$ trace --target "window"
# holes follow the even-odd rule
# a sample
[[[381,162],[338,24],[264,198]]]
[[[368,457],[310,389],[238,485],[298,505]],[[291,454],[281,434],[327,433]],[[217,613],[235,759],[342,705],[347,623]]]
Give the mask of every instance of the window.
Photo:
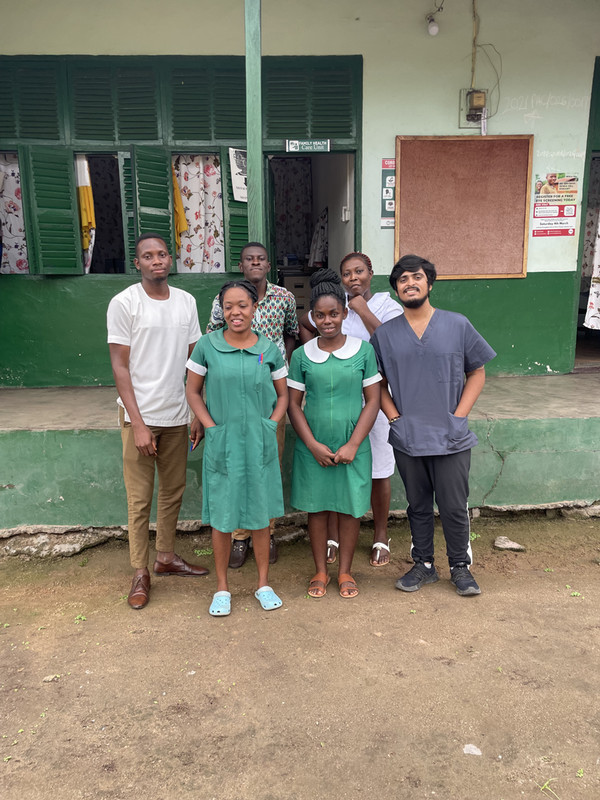
[[[0,57],[0,151],[18,153],[29,268],[31,273],[62,274],[132,270],[132,246],[138,233],[153,229],[162,234],[175,253],[175,228],[172,161],[186,157],[212,158],[219,162],[222,185],[221,227],[209,228],[219,252],[211,254],[209,271],[236,269],[241,248],[247,239],[247,206],[232,199],[227,147],[244,147],[246,122],[244,59],[240,57]],[[265,148],[282,149],[285,136],[331,138],[333,147],[356,149],[360,128],[360,91],[362,62],[360,57],[302,58],[265,57],[263,73]],[[90,249],[82,235],[75,158],[86,155],[92,186],[102,180],[99,174],[118,176],[123,232],[111,250],[103,234]],[[179,264],[182,272],[196,272],[200,259],[190,254],[196,245],[187,240]],[[118,193],[110,191],[116,210]],[[201,269],[208,263],[202,250]]]

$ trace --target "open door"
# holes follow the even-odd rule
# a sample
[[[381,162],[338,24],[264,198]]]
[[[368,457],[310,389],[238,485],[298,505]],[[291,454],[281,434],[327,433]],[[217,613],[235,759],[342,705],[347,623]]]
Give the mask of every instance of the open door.
[[[276,266],[280,284],[292,291],[296,297],[299,315],[307,310],[310,291],[310,274],[321,266],[328,266],[337,271],[343,257],[355,249],[355,154],[332,152],[298,155],[278,153],[269,155],[269,175],[267,183],[267,202],[268,216],[271,221],[269,229],[272,264]],[[327,226],[322,226],[323,218],[327,218]]]

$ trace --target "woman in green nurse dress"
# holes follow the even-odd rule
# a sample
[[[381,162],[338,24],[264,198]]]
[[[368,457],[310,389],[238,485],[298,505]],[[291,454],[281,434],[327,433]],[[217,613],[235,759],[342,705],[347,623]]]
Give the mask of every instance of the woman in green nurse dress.
[[[277,424],[287,409],[286,367],[278,349],[270,340],[250,330],[258,299],[255,287],[245,280],[226,283],[219,294],[227,327],[204,336],[199,340],[188,362],[187,397],[190,407],[205,429],[202,485],[203,489],[202,521],[211,525],[217,587],[209,611],[212,616],[224,616],[231,612],[231,596],[228,589],[227,572],[233,530],[240,528],[251,530],[258,573],[258,588],[255,595],[265,611],[281,607],[281,601],[268,584],[269,550],[270,541],[269,520],[284,513],[282,489],[276,435]],[[206,391],[206,403],[202,397],[203,387]]]
[[[369,343],[342,333],[342,323],[347,315],[346,300],[339,275],[325,268],[311,277],[311,311],[319,336],[293,352],[288,383],[290,393],[289,416],[298,436],[294,454],[291,502],[295,507],[308,512],[308,525],[316,572],[309,584],[308,595],[322,598],[328,585],[327,562],[328,511],[338,512],[340,537],[338,582],[340,595],[346,599],[358,595],[358,588],[350,572],[359,531],[359,519],[370,507],[371,481],[371,451],[368,435],[379,409],[380,386],[374,350]],[[366,404],[362,408],[363,393]]]

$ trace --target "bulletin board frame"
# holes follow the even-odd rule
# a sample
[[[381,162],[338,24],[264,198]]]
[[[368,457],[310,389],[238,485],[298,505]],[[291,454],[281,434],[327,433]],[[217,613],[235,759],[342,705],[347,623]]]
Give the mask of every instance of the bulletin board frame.
[[[403,255],[412,253],[422,256],[435,264],[439,279],[489,279],[526,277],[533,149],[533,134],[519,135],[473,136],[396,136],[395,239],[395,262]]]

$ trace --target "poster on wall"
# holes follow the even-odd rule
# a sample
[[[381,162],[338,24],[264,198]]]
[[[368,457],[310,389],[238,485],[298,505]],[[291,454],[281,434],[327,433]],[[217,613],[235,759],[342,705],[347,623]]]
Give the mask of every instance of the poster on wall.
[[[381,228],[394,228],[395,222],[395,158],[382,158],[382,165],[381,190]]]
[[[232,184],[232,188],[234,199],[239,202],[247,202],[247,151],[234,148],[229,148],[230,169]]]
[[[578,183],[578,175],[554,171],[545,174],[535,176],[534,193],[534,208],[532,230],[532,237],[569,236],[574,236],[575,232]]]

